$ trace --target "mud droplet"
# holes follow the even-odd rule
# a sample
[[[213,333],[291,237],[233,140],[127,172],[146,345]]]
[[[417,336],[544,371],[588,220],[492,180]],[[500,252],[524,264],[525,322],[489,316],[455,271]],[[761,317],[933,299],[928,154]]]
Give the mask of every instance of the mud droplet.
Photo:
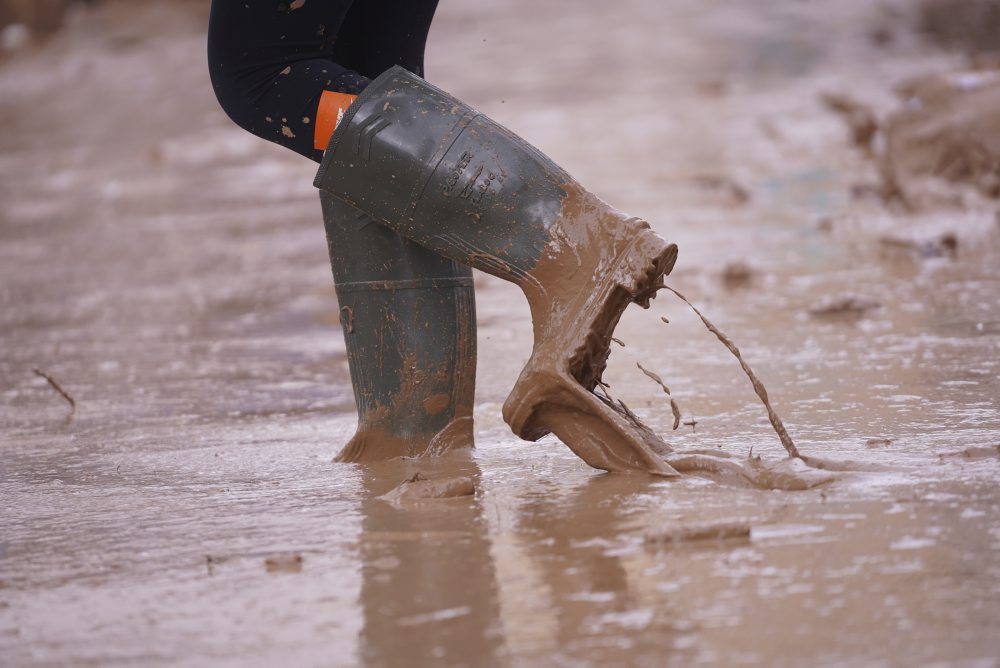
[[[347,325],[349,334],[354,334],[353,325],[353,309],[349,306],[345,306],[340,309],[342,323],[345,312],[348,318]]]

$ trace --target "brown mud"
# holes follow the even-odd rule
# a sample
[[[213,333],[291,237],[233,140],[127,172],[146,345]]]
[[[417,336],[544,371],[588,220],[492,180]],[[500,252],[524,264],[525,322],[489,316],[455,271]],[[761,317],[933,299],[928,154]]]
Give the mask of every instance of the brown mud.
[[[641,471],[667,477],[678,475],[660,456],[670,448],[621,401],[606,399],[592,391],[601,384],[616,326],[627,307],[634,302],[646,309],[677,259],[677,247],[656,234],[645,221],[622,214],[573,181],[562,186],[564,194],[557,216],[548,229],[549,240],[537,264],[516,280],[528,300],[534,337],[531,355],[504,404],[503,417],[517,436],[533,441],[552,433],[593,468],[615,472]]]
[[[851,198],[852,186],[879,181],[878,166],[844,138],[844,122],[821,104],[823,91],[845,91],[884,118],[901,104],[891,91],[914,77],[967,70],[968,58],[913,33],[916,9],[860,0],[768,3],[631,0],[581,3],[472,0],[441,4],[429,42],[427,76],[535,144],[606,201],[643,216],[682,252],[670,281],[739,344],[802,452],[865,467],[790,493],[758,485],[758,466],[799,475],[830,475],[787,458],[751,387],[694,314],[666,299],[623,313],[603,379],[633,414],[668,439],[678,469],[687,456],[721,471],[663,478],[599,474],[550,436],[528,444],[513,437],[498,415],[534,338],[519,289],[489,276],[476,276],[480,356],[474,411],[476,451],[361,465],[329,463],[357,429],[314,179],[315,166],[234,127],[214,102],[204,62],[204,3],[115,3],[74,12],[43,48],[13,54],[0,62],[0,499],[0,664],[16,666],[635,665],[997,665],[1000,609],[1000,290],[997,203],[966,183],[929,177],[955,199],[910,213],[877,197]],[[417,474],[428,480],[470,479],[476,494],[395,505],[381,498]],[[811,317],[807,306],[852,293],[883,304],[860,317]],[[672,431],[673,416],[635,360],[662,377],[698,428]],[[880,237],[932,241],[954,233],[956,253],[887,249]],[[727,175],[752,195],[742,205],[693,181],[704,174]],[[737,259],[754,267],[753,289],[727,290],[718,278]],[[66,423],[67,404],[33,368],[43,369],[77,401],[75,417]],[[268,573],[266,559],[300,554],[301,570]]]
[[[895,89],[899,102],[880,119],[870,106],[841,93],[825,93],[820,98],[826,106],[843,117],[850,131],[853,143],[877,164],[881,183],[877,194],[888,203],[899,202],[909,212],[936,207],[961,205],[969,194],[954,188],[952,184],[963,184],[983,198],[994,200],[1000,197],[1000,93],[1000,71],[994,68],[960,70],[915,76],[898,84]],[[953,239],[944,236],[939,249],[929,244],[917,250],[932,252],[954,252]]]

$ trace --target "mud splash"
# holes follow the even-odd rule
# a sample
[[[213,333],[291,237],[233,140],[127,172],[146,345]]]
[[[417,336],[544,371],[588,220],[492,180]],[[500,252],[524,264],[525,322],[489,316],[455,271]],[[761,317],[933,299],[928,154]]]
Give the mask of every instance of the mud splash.
[[[591,466],[608,471],[640,470],[664,476],[677,475],[658,455],[670,448],[621,401],[616,404],[593,393],[606,366],[615,327],[626,307],[635,301],[646,308],[675,262],[678,249],[651,231],[648,223],[621,214],[574,182],[562,186],[565,195],[558,216],[547,231],[551,239],[537,265],[516,281],[528,300],[535,335],[531,355],[504,405],[503,416],[516,435],[534,441],[551,432]]]

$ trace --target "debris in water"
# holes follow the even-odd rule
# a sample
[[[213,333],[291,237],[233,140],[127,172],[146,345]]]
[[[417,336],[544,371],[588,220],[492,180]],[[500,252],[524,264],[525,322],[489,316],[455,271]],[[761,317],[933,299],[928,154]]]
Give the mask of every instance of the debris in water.
[[[214,575],[214,570],[213,566],[225,562],[227,559],[227,557],[215,556],[209,555],[205,555],[205,560],[207,572],[207,575],[210,576]]]
[[[958,241],[957,237],[953,232],[945,233],[934,239],[920,241],[888,235],[880,236],[879,241],[880,246],[887,251],[897,251],[914,254],[924,259],[943,257],[952,257],[957,253]]]
[[[841,115],[848,126],[853,144],[859,148],[870,149],[874,137],[878,130],[878,122],[875,114],[870,107],[859,102],[844,94],[836,93],[822,93],[820,98],[824,105],[829,109]]]
[[[615,337],[611,337],[611,341],[612,341],[616,343],[622,347],[625,347],[625,343],[621,340]]]
[[[746,522],[722,521],[693,524],[674,527],[661,532],[651,533],[644,536],[644,543],[648,546],[667,546],[685,542],[706,541],[718,541],[738,539],[749,540],[751,532],[751,525]]]
[[[665,316],[661,316],[661,321],[666,324],[669,324],[670,321]],[[1000,221],[1000,213],[998,213],[998,221]]]
[[[803,459],[779,417],[771,406],[766,389],[743,358],[734,343],[717,328],[683,295],[675,289],[669,286],[663,286],[674,294],[689,306],[702,321],[706,328],[715,335],[718,339],[736,358],[752,384],[755,392],[765,406],[770,423],[790,457]]]
[[[267,572],[272,573],[298,573],[302,571],[303,557],[297,553],[282,554],[274,555],[265,559],[265,567]]]
[[[817,317],[860,316],[867,312],[881,307],[881,303],[874,300],[853,295],[841,295],[827,298],[808,310],[809,314]]]
[[[46,380],[50,386],[66,400],[70,404],[71,412],[75,412],[76,404],[74,398],[70,395],[49,375],[38,368],[33,368],[33,372],[38,376]]]
[[[734,261],[726,265],[722,272],[722,281],[727,288],[735,288],[746,287],[753,281],[755,273],[754,269],[748,264],[742,261]]]
[[[893,439],[885,438],[868,438],[865,443],[866,447],[872,448],[879,447],[885,447],[890,445],[893,443]]]
[[[904,104],[886,120],[884,148],[878,166],[886,190],[893,193],[911,211],[939,200],[946,203],[962,197],[951,184],[962,183],[975,187],[986,198],[1000,197],[1000,182],[996,170],[1000,154],[1000,142],[997,137],[1000,126],[1000,73],[993,69],[951,72],[916,78],[897,88]]]
[[[673,431],[679,427],[681,419],[681,413],[678,405],[672,395],[670,390],[659,375],[646,369],[637,361],[636,366],[648,377],[658,384],[669,398],[671,410],[674,418]]]
[[[694,177],[692,180],[695,184],[703,188],[720,192],[728,198],[731,204],[740,205],[747,203],[750,199],[750,192],[743,186],[730,177],[716,174],[707,174]]]
[[[692,427],[692,431],[696,433],[696,426],[699,422],[697,420],[692,418],[683,422],[683,425]]]
[[[475,486],[472,478],[467,476],[460,476],[444,478],[430,479],[425,478],[418,472],[395,488],[378,498],[398,507],[439,499],[466,497],[475,496]]]
[[[1000,457],[1000,445],[991,446],[971,447],[956,452],[950,453],[950,457],[959,457],[969,459],[974,459],[995,458]]]

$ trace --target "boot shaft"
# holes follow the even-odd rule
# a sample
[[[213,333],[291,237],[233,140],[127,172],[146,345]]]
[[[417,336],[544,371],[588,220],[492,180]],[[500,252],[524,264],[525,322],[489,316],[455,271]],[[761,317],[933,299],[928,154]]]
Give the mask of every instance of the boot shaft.
[[[474,391],[476,338],[475,307],[471,270],[414,244],[333,197],[323,193],[321,200],[349,365],[359,416],[359,430],[377,427],[405,439],[419,440],[443,430],[455,417],[471,415]]]
[[[395,67],[374,80],[348,110],[332,138],[316,178],[316,186],[387,222],[397,232],[440,254],[515,282],[534,267],[551,241],[550,229],[558,218],[571,177],[531,145],[462,102],[403,69]]]

